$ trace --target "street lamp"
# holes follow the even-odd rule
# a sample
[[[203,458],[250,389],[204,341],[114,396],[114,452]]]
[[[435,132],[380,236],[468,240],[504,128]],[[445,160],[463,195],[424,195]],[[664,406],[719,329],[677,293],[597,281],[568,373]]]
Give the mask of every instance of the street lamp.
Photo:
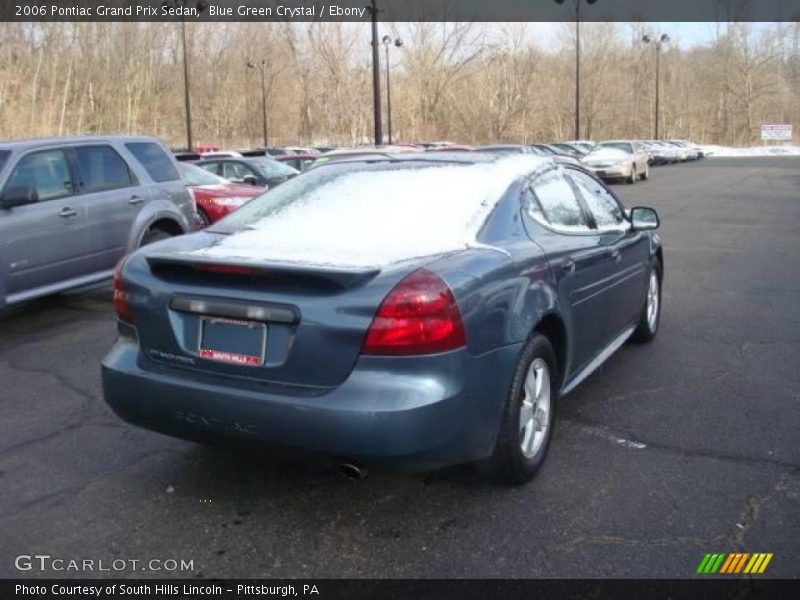
[[[378,10],[376,4],[376,0],[371,0],[371,4],[367,7],[371,14],[371,29],[373,92],[374,134],[374,143],[377,146],[382,144],[382,129],[381,104],[379,61],[377,16]]]
[[[386,57],[386,76],[387,98],[387,117],[388,143],[392,145],[392,116],[391,93],[390,66],[389,57],[389,49],[392,44],[399,49],[404,45],[400,38],[394,39],[388,35],[384,35],[381,42],[384,44]]]
[[[580,10],[581,0],[572,0],[575,7],[576,46],[575,84],[575,140],[580,140],[580,49]],[[593,4],[598,0],[583,0],[589,5]],[[563,4],[565,0],[553,0],[558,4]]]
[[[654,139],[660,139],[659,135],[660,119],[659,115],[660,109],[660,55],[662,46],[670,41],[669,36],[664,32],[658,39],[654,40],[648,35],[645,34],[642,38],[642,42],[646,44],[653,42],[655,46],[656,57],[655,110]]]
[[[181,16],[182,52],[184,76],[184,93],[187,141],[187,150],[191,153],[193,150],[192,122],[191,113],[190,86],[190,72],[187,54],[186,27],[185,19]],[[161,7],[172,8],[184,7],[186,3],[185,0],[162,0]],[[204,0],[198,0],[195,5],[199,14],[204,12],[208,5]]]
[[[261,77],[262,116],[263,140],[264,149],[268,147],[268,127],[267,122],[266,91],[266,72],[269,68],[270,64],[268,60],[264,59],[258,63],[248,62],[247,67],[251,69],[258,67],[260,71]]]

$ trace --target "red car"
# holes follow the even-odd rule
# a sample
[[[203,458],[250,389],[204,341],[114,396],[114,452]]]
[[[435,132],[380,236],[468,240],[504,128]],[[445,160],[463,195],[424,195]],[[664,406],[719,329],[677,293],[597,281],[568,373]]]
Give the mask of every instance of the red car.
[[[236,184],[192,164],[183,162],[179,164],[183,177],[196,202],[198,215],[202,223],[202,227],[206,227],[232,212],[253,198],[265,193],[266,188],[244,184]]]

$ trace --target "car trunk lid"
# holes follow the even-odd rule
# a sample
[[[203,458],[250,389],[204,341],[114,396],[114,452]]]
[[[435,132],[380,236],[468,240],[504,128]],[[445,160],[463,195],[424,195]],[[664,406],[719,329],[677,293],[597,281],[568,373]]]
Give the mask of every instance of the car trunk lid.
[[[146,301],[135,304],[135,316],[143,352],[153,360],[175,366],[189,367],[216,374],[274,384],[331,387],[341,383],[352,370],[377,307],[394,284],[415,267],[411,263],[385,272],[378,268],[336,268],[263,261],[225,260],[183,256],[153,254],[146,261],[151,277]]]

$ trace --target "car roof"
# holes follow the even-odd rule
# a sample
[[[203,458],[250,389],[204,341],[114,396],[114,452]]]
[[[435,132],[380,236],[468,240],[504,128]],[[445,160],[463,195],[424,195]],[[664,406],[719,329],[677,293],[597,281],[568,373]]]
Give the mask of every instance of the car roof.
[[[264,155],[262,156],[216,156],[202,157],[198,162],[212,162],[229,161],[244,162],[267,161],[278,162],[275,157],[268,155]],[[296,156],[290,156],[290,158],[296,158]]]
[[[389,145],[383,146],[373,146],[349,148],[340,148],[318,155],[318,157],[331,157],[346,154],[363,154],[390,153],[394,154],[399,153],[417,153],[422,151],[421,149],[411,146]]]
[[[490,145],[486,145],[477,147],[476,150],[500,149],[505,148],[511,148],[515,149],[520,148],[528,148],[528,145],[518,144],[494,144]]]
[[[292,155],[285,155],[272,157],[279,162],[287,162],[293,160],[314,160],[318,159],[322,155],[316,154],[296,154]]]
[[[323,163],[320,167],[328,165],[335,166],[350,165],[360,163],[376,163],[399,164],[406,163],[410,165],[434,164],[448,165],[459,164],[467,166],[472,165],[499,163],[503,161],[526,160],[532,172],[538,171],[555,163],[562,164],[558,157],[543,156],[534,154],[514,155],[497,155],[488,153],[455,151],[454,152],[394,153],[373,153],[365,157],[354,156],[328,163]]]
[[[83,136],[72,136],[32,138],[22,139],[5,142],[0,142],[0,149],[5,150],[14,150],[58,145],[81,144],[95,142],[103,142],[110,143],[115,141],[128,143],[133,142],[155,142],[161,144],[159,139],[149,136],[106,135],[87,135]]]

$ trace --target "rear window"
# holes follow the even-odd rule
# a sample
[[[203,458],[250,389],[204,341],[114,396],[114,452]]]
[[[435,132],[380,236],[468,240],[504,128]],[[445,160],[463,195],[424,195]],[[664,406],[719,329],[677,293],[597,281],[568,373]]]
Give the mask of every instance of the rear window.
[[[227,183],[229,181],[204,169],[192,164],[180,163],[180,169],[183,176],[187,183],[192,186],[217,185]]]
[[[180,176],[172,161],[166,153],[158,144],[150,142],[132,142],[125,145],[127,149],[131,152],[142,165],[155,182],[162,182],[179,180]]]
[[[272,160],[259,160],[251,162],[265,178],[268,179],[279,177],[288,177],[300,173],[297,169],[278,161]]]
[[[74,148],[80,174],[81,188],[83,192],[94,192],[127,187],[133,184],[133,180],[127,164],[122,158],[112,147],[104,145],[96,146],[83,146]]]
[[[496,204],[519,174],[537,168],[540,159],[520,156],[475,165],[435,162],[394,164],[346,163],[312,170],[263,194],[212,226],[210,231],[230,234],[211,247],[197,252],[206,256],[356,266],[388,264],[405,258],[424,256],[466,248],[475,237]]]
[[[610,148],[620,150],[625,152],[629,154],[633,153],[633,147],[631,143],[625,142],[605,142],[598,145],[604,148]]]

